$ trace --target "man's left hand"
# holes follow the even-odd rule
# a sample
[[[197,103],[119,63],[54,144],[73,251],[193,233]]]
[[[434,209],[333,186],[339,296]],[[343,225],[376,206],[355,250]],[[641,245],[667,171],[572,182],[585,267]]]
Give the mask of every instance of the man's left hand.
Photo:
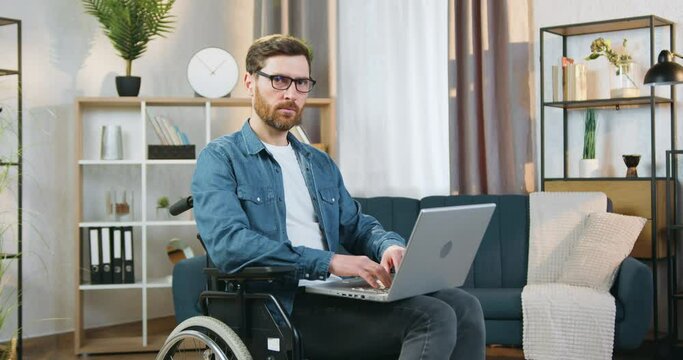
[[[389,273],[393,267],[397,272],[398,271],[404,256],[406,249],[403,247],[396,245],[391,245],[383,252],[380,264]]]

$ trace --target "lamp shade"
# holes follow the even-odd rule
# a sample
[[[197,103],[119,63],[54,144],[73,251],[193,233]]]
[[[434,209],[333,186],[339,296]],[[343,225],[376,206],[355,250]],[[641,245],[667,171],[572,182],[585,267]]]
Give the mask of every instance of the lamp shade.
[[[653,86],[656,85],[668,85],[680,83],[683,83],[683,66],[675,62],[674,61],[674,54],[667,50],[662,50],[658,57],[658,62],[649,69],[645,75],[644,80],[644,84]]]

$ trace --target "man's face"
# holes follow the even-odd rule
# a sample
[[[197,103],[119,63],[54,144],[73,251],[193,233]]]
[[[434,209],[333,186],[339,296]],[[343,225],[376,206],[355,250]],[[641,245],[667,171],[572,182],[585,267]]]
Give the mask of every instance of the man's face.
[[[270,127],[283,131],[287,131],[301,123],[301,116],[308,93],[299,92],[293,82],[287,90],[277,90],[273,88],[271,81],[267,76],[252,74],[254,97],[254,109],[257,115]],[[309,78],[309,66],[304,56],[274,56],[266,60],[265,65],[260,71],[269,75],[280,75],[295,79]]]

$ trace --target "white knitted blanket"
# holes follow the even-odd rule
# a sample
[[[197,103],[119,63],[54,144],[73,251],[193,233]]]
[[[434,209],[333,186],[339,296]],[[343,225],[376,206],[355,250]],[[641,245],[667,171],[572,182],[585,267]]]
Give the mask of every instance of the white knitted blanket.
[[[523,325],[523,346],[525,358],[535,360],[558,359],[611,359],[613,344],[616,309],[614,299],[611,294],[587,288],[555,283],[560,276],[564,263],[582,232],[585,220],[589,213],[606,211],[607,197],[602,193],[531,193],[530,198],[530,230],[528,272],[528,284],[522,291]]]

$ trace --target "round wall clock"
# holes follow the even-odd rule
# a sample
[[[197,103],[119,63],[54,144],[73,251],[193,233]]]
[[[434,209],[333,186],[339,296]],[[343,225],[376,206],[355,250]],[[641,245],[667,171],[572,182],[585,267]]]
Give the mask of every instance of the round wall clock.
[[[228,95],[237,83],[239,72],[237,64],[234,58],[226,51],[222,49],[214,47],[209,47],[200,50],[193,55],[190,60],[187,67],[187,75],[189,83],[195,92],[200,95],[207,98],[219,98]]]

